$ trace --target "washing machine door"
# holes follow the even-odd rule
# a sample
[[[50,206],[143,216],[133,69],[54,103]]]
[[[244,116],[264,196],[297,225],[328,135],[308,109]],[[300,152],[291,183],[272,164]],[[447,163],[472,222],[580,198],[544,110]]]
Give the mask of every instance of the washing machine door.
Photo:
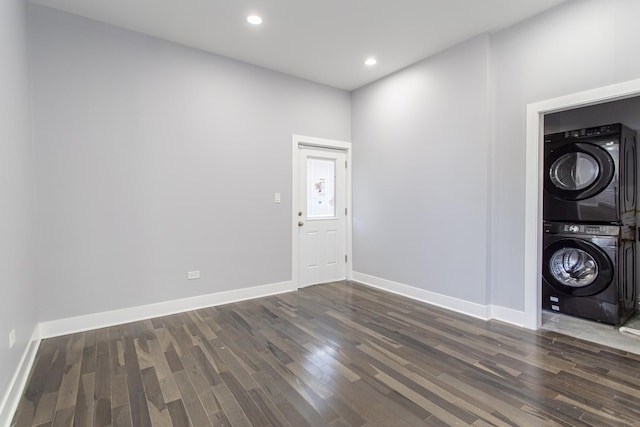
[[[571,201],[583,200],[597,195],[607,187],[615,175],[615,162],[606,150],[590,143],[578,142],[565,145],[560,148],[549,153],[545,159],[545,175],[544,190],[561,199]]]
[[[544,252],[543,277],[551,287],[568,295],[579,296],[590,296],[601,292],[609,286],[614,278],[613,263],[607,254],[598,246],[586,240],[575,238],[567,238],[555,242],[545,247]]]

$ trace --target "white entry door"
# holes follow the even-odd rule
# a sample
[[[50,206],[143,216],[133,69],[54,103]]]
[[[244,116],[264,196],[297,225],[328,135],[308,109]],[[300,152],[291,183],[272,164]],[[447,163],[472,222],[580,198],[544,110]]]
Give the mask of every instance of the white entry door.
[[[315,148],[299,148],[299,209],[297,215],[299,246],[299,287],[346,279],[346,256],[347,252],[346,235],[346,202],[347,198],[346,183],[346,155],[344,151]]]

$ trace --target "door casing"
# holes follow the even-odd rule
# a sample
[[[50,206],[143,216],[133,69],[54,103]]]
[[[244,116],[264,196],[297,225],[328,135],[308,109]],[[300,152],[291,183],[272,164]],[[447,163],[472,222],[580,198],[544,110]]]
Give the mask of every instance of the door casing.
[[[299,287],[300,282],[299,277],[300,248],[298,236],[297,214],[299,210],[300,203],[299,148],[302,147],[332,149],[344,151],[347,159],[346,177],[346,200],[347,214],[345,227],[347,260],[346,265],[346,276],[347,280],[352,280],[352,168],[352,145],[350,142],[298,135],[294,134],[292,137],[292,193],[291,216],[292,246],[292,281],[295,287]]]

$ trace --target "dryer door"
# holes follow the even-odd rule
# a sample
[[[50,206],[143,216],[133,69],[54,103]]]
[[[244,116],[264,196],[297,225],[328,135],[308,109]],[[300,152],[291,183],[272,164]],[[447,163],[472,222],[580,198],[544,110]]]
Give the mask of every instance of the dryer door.
[[[565,145],[560,148],[549,153],[545,160],[545,176],[544,189],[560,199],[572,201],[583,200],[597,195],[607,187],[615,175],[615,163],[607,151],[593,144],[577,142]]]
[[[555,242],[545,247],[544,252],[543,276],[547,283],[555,289],[568,295],[579,296],[590,296],[601,292],[609,286],[614,278],[613,263],[607,254],[599,247],[588,241],[580,239],[566,238]]]

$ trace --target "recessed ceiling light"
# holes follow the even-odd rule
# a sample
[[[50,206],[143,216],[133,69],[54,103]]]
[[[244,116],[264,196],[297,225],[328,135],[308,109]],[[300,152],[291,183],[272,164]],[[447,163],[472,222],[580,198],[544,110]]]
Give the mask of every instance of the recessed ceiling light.
[[[258,25],[262,23],[262,18],[259,16],[255,15],[251,15],[247,17],[247,21],[251,24],[256,25]]]
[[[369,58],[367,58],[364,62],[364,64],[368,66],[372,66],[376,64],[377,62],[377,60],[375,58],[371,57]]]

